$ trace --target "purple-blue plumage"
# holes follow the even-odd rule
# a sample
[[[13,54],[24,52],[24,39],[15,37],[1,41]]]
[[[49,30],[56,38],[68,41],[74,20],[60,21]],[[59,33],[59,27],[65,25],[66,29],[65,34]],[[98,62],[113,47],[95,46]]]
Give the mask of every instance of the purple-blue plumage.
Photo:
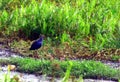
[[[43,37],[40,38],[32,43],[32,44],[29,50],[34,50],[38,49],[42,46],[43,42]]]

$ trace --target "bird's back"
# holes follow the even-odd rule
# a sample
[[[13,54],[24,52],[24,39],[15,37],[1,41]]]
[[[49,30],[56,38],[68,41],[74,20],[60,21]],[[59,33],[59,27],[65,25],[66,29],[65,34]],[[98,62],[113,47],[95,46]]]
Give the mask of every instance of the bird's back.
[[[33,42],[30,48],[30,50],[34,50],[39,49],[42,45],[42,43],[43,39],[41,38]]]

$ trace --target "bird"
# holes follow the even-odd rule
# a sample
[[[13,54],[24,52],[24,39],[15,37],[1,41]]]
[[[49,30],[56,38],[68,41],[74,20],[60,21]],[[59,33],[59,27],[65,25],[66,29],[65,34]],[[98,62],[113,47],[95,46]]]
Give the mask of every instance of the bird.
[[[43,44],[43,37],[45,36],[41,36],[39,39],[34,41],[29,49],[30,50],[36,50],[40,48]]]
[[[34,50],[36,52],[31,52],[34,54],[30,54],[29,57],[40,58],[40,57],[37,51],[43,44],[43,40],[44,36],[43,34],[40,38],[34,41],[29,49],[29,50],[33,51]]]

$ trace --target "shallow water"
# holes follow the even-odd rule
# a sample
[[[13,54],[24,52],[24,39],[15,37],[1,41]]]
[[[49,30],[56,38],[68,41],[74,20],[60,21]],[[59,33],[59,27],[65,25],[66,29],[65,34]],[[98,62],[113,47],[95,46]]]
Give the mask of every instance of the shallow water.
[[[116,62],[106,61],[107,62],[102,62],[105,64],[113,68],[120,69],[120,62]]]
[[[4,81],[4,78],[5,74],[10,75],[10,78],[14,78],[12,77],[17,76],[18,77],[20,82],[50,82],[51,78],[52,77],[47,77],[44,75],[40,76],[36,76],[32,74],[23,73],[12,71],[9,73],[6,71],[1,71],[0,74],[0,80]],[[61,80],[57,79],[55,79],[54,82],[61,82]]]
[[[19,82],[62,82],[62,79],[58,78],[54,78],[53,81],[51,77],[47,77],[44,75],[38,76],[32,75],[34,74],[21,73],[13,71],[10,72],[10,77],[13,78],[13,76],[17,75],[18,79],[19,77]],[[84,79],[84,82],[115,82],[117,81],[104,80],[100,79],[102,80],[90,79]],[[1,71],[0,74],[0,80],[4,81],[4,77],[6,73],[7,74],[9,73],[7,71]],[[72,82],[71,78],[69,81],[70,82]]]

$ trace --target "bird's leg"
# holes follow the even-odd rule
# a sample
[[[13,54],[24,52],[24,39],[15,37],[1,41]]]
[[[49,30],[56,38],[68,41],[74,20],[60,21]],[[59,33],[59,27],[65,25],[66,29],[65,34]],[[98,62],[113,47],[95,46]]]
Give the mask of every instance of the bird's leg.
[[[34,54],[34,58],[39,58],[39,55],[37,50],[35,50]]]

